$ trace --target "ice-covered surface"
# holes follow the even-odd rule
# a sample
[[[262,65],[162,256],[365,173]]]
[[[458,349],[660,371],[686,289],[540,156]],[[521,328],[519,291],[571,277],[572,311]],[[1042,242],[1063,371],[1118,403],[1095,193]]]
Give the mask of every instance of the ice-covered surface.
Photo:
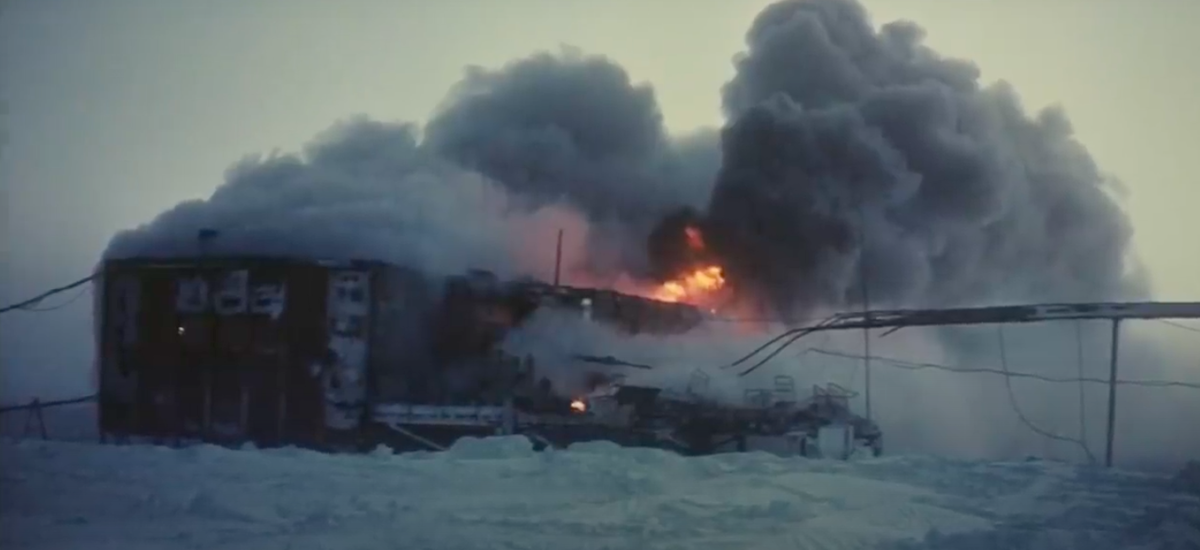
[[[33,441],[0,443],[2,470],[0,548],[99,549],[245,548],[424,549],[571,548],[787,549],[934,548],[981,550],[1005,548],[1088,549],[1200,549],[1200,496],[1184,492],[1172,477],[1090,469],[1048,462],[978,463],[928,458],[888,458],[852,463],[781,458],[759,453],[686,458],[655,450],[621,449],[606,443],[590,443],[565,451],[534,453],[523,437],[463,441],[445,454],[394,455],[383,450],[369,455],[329,455],[301,450],[231,450],[207,445],[181,449]]]

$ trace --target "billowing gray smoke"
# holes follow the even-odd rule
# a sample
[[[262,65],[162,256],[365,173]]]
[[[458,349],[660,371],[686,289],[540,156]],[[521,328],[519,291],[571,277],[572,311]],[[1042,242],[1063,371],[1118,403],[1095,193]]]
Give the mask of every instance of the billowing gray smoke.
[[[419,140],[415,126],[356,119],[336,125],[299,155],[246,160],[230,170],[226,182],[208,200],[183,203],[144,227],[116,236],[106,257],[196,255],[196,233],[201,228],[218,229],[221,236],[204,252],[383,259],[448,273],[479,266],[513,276],[531,270],[525,249],[537,247],[553,250],[554,231],[567,225],[587,254],[573,254],[577,268],[586,268],[592,277],[645,273],[644,237],[662,215],[681,205],[703,205],[720,160],[715,131],[703,131],[676,140],[667,135],[651,88],[633,84],[621,67],[606,59],[566,50],[558,55],[540,54],[492,72],[473,67],[450,94]]]
[[[572,284],[602,284],[611,275],[670,277],[696,256],[684,249],[683,227],[697,224],[737,295],[758,297],[778,314],[793,316],[854,306],[860,298],[860,266],[874,306],[925,306],[1144,297],[1147,283],[1130,265],[1130,224],[1111,195],[1115,187],[1074,139],[1063,112],[1051,109],[1029,118],[1007,85],[982,86],[973,64],[943,58],[921,44],[922,31],[906,22],[873,29],[863,9],[851,0],[788,0],[768,7],[754,22],[733,80],[722,90],[726,127],[682,138],[667,135],[651,88],[632,83],[623,69],[607,59],[571,52],[536,55],[495,70],[470,69],[425,128],[359,119],[338,124],[299,154],[247,160],[234,166],[210,199],[180,204],[147,225],[115,236],[105,257],[196,255],[198,230],[211,227],[221,233],[202,252],[387,260],[445,274],[486,267],[505,277],[528,274],[549,278],[557,229],[566,228],[565,274]],[[1018,422],[996,380],[887,370],[875,377],[877,413],[889,435],[922,452],[968,447],[992,454],[1028,448],[1029,431]],[[732,360],[761,343],[701,334],[698,340],[628,342],[543,316],[508,343],[519,348],[569,355],[589,351],[682,368],[657,378],[686,378],[696,369]],[[1050,360],[1009,354],[1015,369],[1072,377],[1078,364],[1098,368],[1102,326],[1083,330],[1089,356],[1077,360],[1071,325],[1053,331],[1009,329],[1011,350],[1052,350]],[[934,360],[943,351],[953,352],[947,363],[996,367],[998,330],[991,327],[960,333],[946,351],[945,330],[928,339],[910,331],[882,340],[872,348],[882,355]],[[1123,409],[1121,434],[1137,433],[1149,455],[1179,446],[1172,435],[1128,428],[1174,424],[1163,393],[1146,394]],[[802,364],[801,383],[832,381],[858,388],[854,361],[828,366],[801,348],[827,346],[857,353],[862,340],[806,342],[777,363]],[[1060,408],[1076,391],[1056,386],[1020,390],[1040,392],[1028,412],[1062,432],[1076,417]],[[1123,345],[1144,378],[1178,378],[1144,345]],[[1089,416],[1099,411],[1105,396],[1089,392]]]
[[[660,264],[678,255],[648,236],[678,244],[675,231],[652,231],[660,220],[698,219],[736,286],[771,303],[779,313],[800,313],[813,306],[840,307],[858,302],[860,264],[875,304],[930,305],[1040,300],[1110,299],[1144,294],[1146,283],[1126,270],[1130,226],[1110,194],[1113,186],[1076,141],[1062,112],[1051,109],[1030,120],[1007,86],[981,87],[973,64],[942,58],[921,44],[921,31],[910,23],[892,23],[875,32],[862,7],[850,0],[791,0],[770,6],[754,21],[735,78],[722,90],[727,122],[718,142],[710,131],[677,140],[667,135],[651,88],[632,83],[623,69],[607,59],[571,51],[536,55],[495,70],[470,68],[419,137],[417,127],[360,120],[339,124],[301,154],[242,162],[209,200],[183,203],[145,227],[117,236],[107,256],[195,254],[195,232],[203,226],[222,230],[214,251],[381,258],[448,272],[480,266],[511,274],[528,270],[516,256],[536,241],[547,249],[564,217],[579,219],[586,251],[575,260],[596,275],[671,273]],[[685,207],[698,214],[670,216]]]
[[[943,58],[921,44],[922,31],[912,23],[896,22],[874,31],[863,8],[852,0],[793,0],[774,4],[759,15],[747,36],[748,52],[736,62],[737,75],[724,89],[724,108],[729,121],[722,136],[724,160],[707,212],[707,227],[729,263],[731,277],[787,309],[858,303],[860,298],[859,272],[866,272],[871,301],[918,306],[1052,300],[1090,300],[1140,296],[1148,291],[1144,281],[1126,270],[1131,225],[1111,196],[1115,183],[1098,170],[1060,110],[1048,109],[1032,119],[1025,115],[1013,90],[1005,84],[981,87],[977,68],[968,62]]]
[[[679,205],[701,206],[709,192],[719,158],[715,136],[704,131],[677,141],[668,137],[652,89],[647,85],[633,85],[623,68],[602,57],[587,57],[571,49],[557,55],[539,54],[494,72],[474,67],[452,91],[444,107],[426,127],[426,144],[443,156],[500,182],[530,206],[564,201],[586,214],[599,241],[593,240],[593,252],[604,249],[604,243],[620,243],[618,250],[605,250],[618,264],[593,261],[592,268],[643,271],[645,254],[641,239],[660,218]]]
[[[424,266],[438,272],[457,272],[479,263],[502,270],[511,265],[502,235],[520,231],[525,220],[508,216],[506,194],[494,183],[426,153],[419,145],[415,127],[356,119],[336,125],[306,148],[304,154],[245,160],[228,170],[227,180],[209,199],[181,203],[145,226],[115,236],[105,255],[109,257],[146,256],[189,256],[199,254],[250,254],[349,259],[377,259]],[[202,251],[196,239],[198,230],[217,229],[220,236]],[[462,211],[472,212],[470,224],[462,223]]]
[[[503,183],[509,188],[537,201],[556,201],[564,197],[596,219],[616,219],[655,222],[666,210],[688,203],[702,204],[712,172],[693,175],[673,152],[652,89],[647,85],[633,85],[623,69],[602,57],[587,57],[569,50],[560,55],[540,54],[491,73],[475,67],[452,91],[447,104],[425,128],[426,143],[445,156]]]

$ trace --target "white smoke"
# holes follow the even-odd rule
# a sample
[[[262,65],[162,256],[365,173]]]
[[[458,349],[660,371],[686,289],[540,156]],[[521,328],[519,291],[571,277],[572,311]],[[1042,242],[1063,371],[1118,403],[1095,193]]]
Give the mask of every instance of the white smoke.
[[[418,144],[415,126],[355,119],[337,124],[299,154],[246,159],[229,169],[225,182],[209,199],[181,203],[144,226],[115,236],[105,258],[194,256],[201,253],[196,237],[201,229],[218,229],[219,235],[202,252],[213,255],[253,255],[332,259],[369,259],[418,266],[432,273],[451,274],[477,267],[491,269],[508,277],[525,274],[535,266],[521,265],[528,256],[527,248],[541,238],[552,247],[554,230],[579,218],[569,206],[545,205],[531,211],[516,211],[508,193],[493,181],[427,153]]]

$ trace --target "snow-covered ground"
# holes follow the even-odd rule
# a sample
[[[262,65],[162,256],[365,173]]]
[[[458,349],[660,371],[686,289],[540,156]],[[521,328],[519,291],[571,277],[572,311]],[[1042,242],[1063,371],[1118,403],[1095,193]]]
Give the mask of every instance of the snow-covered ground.
[[[977,463],[929,458],[888,458],[852,463],[782,458],[756,452],[689,459],[658,450],[622,449],[606,443],[583,444],[566,451],[535,453],[523,437],[463,441],[446,453],[398,455],[382,450],[370,455],[330,455],[296,449],[232,450],[211,446],[182,448],[7,440],[1,443],[0,548],[101,549],[246,548],[412,549],[589,548],[770,549],[948,548],[978,550],[1006,548],[1087,549],[1200,548],[1200,496],[1183,492],[1171,478],[1042,462]]]

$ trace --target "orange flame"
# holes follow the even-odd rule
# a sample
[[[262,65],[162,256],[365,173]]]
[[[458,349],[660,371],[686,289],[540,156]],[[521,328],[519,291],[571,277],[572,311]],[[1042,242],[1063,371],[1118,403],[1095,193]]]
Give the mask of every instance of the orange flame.
[[[570,406],[571,410],[576,413],[581,413],[586,412],[587,408],[586,403],[581,400],[578,399],[571,401]]]
[[[725,280],[722,267],[715,265],[711,265],[696,269],[675,279],[663,283],[654,293],[653,297],[661,301],[672,302],[691,301],[703,298],[706,295],[723,288],[725,284]]]
[[[724,270],[722,266],[712,263],[704,263],[684,273],[671,280],[665,282],[652,292],[651,297],[658,300],[669,302],[685,302],[694,303],[698,301],[702,301],[710,294],[721,289],[725,286]],[[695,253],[704,256],[707,251],[706,243],[702,232],[697,226],[685,226],[684,231],[685,244]]]

